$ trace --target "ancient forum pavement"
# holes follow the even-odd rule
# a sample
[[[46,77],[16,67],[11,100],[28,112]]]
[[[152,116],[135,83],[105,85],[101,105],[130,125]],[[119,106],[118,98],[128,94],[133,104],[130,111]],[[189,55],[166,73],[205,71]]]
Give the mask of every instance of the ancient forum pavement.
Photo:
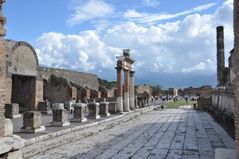
[[[65,145],[56,148],[34,156],[33,159],[40,159],[49,158],[53,159],[66,158],[74,158],[91,159],[95,158],[100,159],[122,159],[126,158],[137,159],[155,158],[160,159],[171,159],[175,158],[180,159],[214,159],[214,150],[220,148],[231,149],[235,149],[235,144],[233,140],[214,120],[207,112],[201,112],[189,109],[165,109],[167,110],[154,111],[148,112],[130,121],[121,124],[111,129],[106,130],[99,133]]]

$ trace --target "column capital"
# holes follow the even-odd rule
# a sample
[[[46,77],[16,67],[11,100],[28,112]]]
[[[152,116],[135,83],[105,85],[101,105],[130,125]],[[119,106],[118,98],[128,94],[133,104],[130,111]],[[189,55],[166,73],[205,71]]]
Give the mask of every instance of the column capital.
[[[135,72],[136,71],[132,71],[131,69],[130,73],[130,77],[133,77]]]

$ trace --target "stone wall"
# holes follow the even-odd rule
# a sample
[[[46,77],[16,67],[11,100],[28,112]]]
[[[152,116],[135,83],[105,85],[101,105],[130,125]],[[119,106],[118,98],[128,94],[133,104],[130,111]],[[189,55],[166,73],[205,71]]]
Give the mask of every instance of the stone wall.
[[[231,89],[217,89],[212,92],[212,107],[211,109],[217,113],[219,113],[224,116],[227,117],[234,119],[235,109],[234,110],[236,103],[235,105],[235,100],[233,90]]]
[[[5,110],[4,109],[5,102],[4,101],[4,95],[5,79],[5,71],[4,73],[5,67],[5,56],[3,42],[1,38],[0,40],[0,136],[1,138],[4,134],[5,133],[4,124],[5,119],[4,114]]]
[[[72,93],[75,89],[71,86],[70,82],[63,78],[52,75],[48,81],[44,80],[44,93],[43,98],[48,100],[53,103],[62,103],[67,101],[73,98],[74,93]]]
[[[238,153],[238,157],[239,155],[239,71],[238,73],[239,67],[239,62],[238,64],[239,58],[239,2],[238,0],[234,0],[234,33],[235,37],[234,42],[234,54],[232,60],[233,66],[233,70],[235,74],[235,77],[233,81],[236,103],[235,112],[236,110],[235,117],[235,123],[236,133],[235,131],[236,137],[236,142]]]
[[[98,83],[98,79],[97,75],[92,74],[88,73],[79,72],[66,70],[53,68],[41,67],[39,67],[39,72],[40,74],[43,78],[48,80],[49,79],[51,75],[56,75],[54,76],[62,77],[76,84],[81,86],[82,87],[86,87],[90,89],[98,90],[99,85]]]
[[[38,110],[38,103],[42,101],[43,101],[43,81],[40,77],[39,79],[36,79],[36,88],[35,103],[35,108],[32,110]]]

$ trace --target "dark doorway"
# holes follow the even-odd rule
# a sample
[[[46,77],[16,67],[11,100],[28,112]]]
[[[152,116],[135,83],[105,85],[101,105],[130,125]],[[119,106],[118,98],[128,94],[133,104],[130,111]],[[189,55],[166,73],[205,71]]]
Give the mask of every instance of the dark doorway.
[[[34,77],[26,76],[12,75],[12,95],[11,102],[14,103],[18,103],[20,108],[20,112],[28,111],[29,110],[33,110],[35,106],[35,102],[36,86],[36,78]]]

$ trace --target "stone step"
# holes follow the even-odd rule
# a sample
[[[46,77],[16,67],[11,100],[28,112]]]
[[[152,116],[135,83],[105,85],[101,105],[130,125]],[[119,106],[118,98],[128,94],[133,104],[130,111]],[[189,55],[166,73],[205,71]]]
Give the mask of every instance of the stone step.
[[[144,108],[138,109],[132,112],[126,113],[123,114],[115,117],[109,118],[108,118],[104,120],[83,125],[63,130],[49,134],[43,135],[35,138],[29,139],[26,142],[25,146],[20,149],[22,152],[23,158],[28,158],[37,154],[59,146],[73,141],[80,140],[80,139],[90,135],[95,134],[106,129],[108,129],[127,121],[137,117],[142,114],[152,110],[156,106],[151,106]]]

